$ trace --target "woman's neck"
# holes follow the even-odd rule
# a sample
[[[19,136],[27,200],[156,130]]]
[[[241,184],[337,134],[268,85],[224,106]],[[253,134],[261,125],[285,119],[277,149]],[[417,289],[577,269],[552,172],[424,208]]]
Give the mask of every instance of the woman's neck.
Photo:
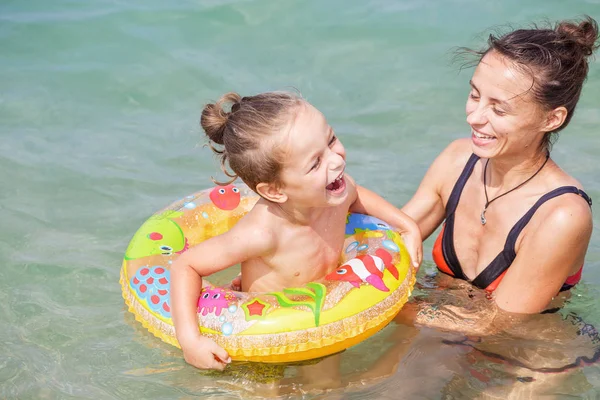
[[[487,168],[487,187],[494,188],[500,191],[508,190],[520,184],[527,179],[531,178],[542,166],[546,162],[547,152],[538,152],[531,154],[521,154],[514,156],[501,157],[490,159]]]

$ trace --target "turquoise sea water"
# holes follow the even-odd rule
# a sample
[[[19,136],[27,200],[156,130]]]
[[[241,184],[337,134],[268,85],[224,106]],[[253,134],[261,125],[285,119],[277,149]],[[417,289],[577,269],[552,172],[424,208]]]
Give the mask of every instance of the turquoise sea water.
[[[347,147],[350,174],[360,183],[376,191],[400,207],[410,198],[432,159],[451,140],[469,134],[463,115],[470,73],[450,62],[452,47],[481,44],[487,28],[508,23],[522,25],[534,20],[572,18],[585,13],[600,20],[600,0],[560,0],[502,1],[477,0],[265,1],[235,0],[138,1],[101,0],[7,1],[0,3],[0,287],[0,398],[38,399],[89,398],[99,399],[166,398],[252,398],[272,394],[251,367],[238,366],[227,374],[204,374],[184,364],[180,353],[142,330],[125,309],[117,279],[122,256],[133,233],[150,214],[176,199],[210,185],[218,166],[203,142],[198,122],[201,105],[232,89],[243,94],[294,87],[324,113]],[[297,367],[284,368],[279,396],[293,398],[475,398],[479,396],[533,398],[534,383],[544,382],[542,392],[554,398],[598,398],[600,394],[600,367],[579,365],[572,374],[529,375],[464,353],[465,346],[433,345],[449,338],[434,330],[391,327],[342,355],[342,388],[319,381],[314,388],[303,382]],[[600,151],[600,63],[594,60],[576,115],[554,149],[553,156],[562,167],[580,180],[594,199],[600,199],[598,155]],[[600,313],[595,307],[600,290],[600,222],[595,205],[595,226],[582,281],[568,307],[591,325],[600,326]],[[379,359],[400,344],[409,348],[388,367]],[[431,239],[425,243],[426,255],[421,280],[426,287],[431,270]],[[533,344],[518,356],[535,364],[529,350],[543,347],[552,354],[552,340]],[[488,346],[512,348],[525,342],[502,342],[501,338]]]

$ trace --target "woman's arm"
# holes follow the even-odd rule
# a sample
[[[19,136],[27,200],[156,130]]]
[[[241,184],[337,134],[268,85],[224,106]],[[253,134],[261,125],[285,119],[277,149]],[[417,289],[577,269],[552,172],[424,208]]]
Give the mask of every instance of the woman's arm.
[[[517,313],[538,313],[545,309],[552,299],[556,296],[567,277],[578,271],[583,264],[592,231],[592,220],[591,211],[587,203],[574,194],[568,194],[556,199],[539,209],[538,214],[531,220],[521,241],[517,243],[517,256],[494,293],[494,300],[502,310]]]
[[[413,197],[401,209],[416,222],[420,229],[423,240],[427,239],[439,226],[445,218],[445,208],[442,194],[444,190],[450,191],[458,178],[471,153],[471,147],[470,140],[464,139],[459,139],[449,144],[432,163]]]

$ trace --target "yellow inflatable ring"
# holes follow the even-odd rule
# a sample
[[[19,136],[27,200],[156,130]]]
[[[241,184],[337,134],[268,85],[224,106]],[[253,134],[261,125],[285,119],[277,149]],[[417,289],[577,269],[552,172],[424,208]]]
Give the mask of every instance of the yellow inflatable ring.
[[[408,299],[414,285],[416,271],[410,264],[410,259],[399,234],[382,221],[360,214],[349,214],[346,229],[346,237],[339,268],[320,282],[311,282],[303,287],[287,288],[282,291],[266,293],[242,293],[208,285],[199,296],[198,316],[201,332],[227,350],[233,360],[268,362],[286,362],[306,360],[333,354],[360,342],[383,328],[398,312]],[[170,312],[169,289],[169,266],[177,256],[193,245],[230,229],[259,199],[246,185],[229,185],[205,190],[180,200],[150,217],[137,231],[126,250],[120,277],[123,296],[128,307],[142,325],[161,340],[178,347]]]

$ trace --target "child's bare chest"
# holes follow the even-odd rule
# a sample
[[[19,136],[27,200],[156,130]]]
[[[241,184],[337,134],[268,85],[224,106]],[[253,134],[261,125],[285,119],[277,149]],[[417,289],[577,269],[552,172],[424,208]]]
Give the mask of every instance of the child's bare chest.
[[[277,260],[273,259],[272,264],[285,275],[290,275],[304,282],[321,278],[337,266],[340,258],[340,253],[344,243],[345,221],[345,216],[333,214],[327,218],[321,219],[317,224],[283,232],[278,242]]]

